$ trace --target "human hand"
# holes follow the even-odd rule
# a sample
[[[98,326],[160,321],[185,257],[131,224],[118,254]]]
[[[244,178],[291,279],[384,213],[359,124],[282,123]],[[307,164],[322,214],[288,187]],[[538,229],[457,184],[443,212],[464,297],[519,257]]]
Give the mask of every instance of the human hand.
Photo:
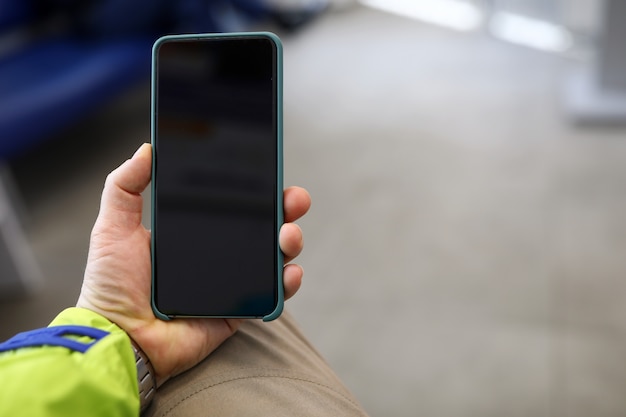
[[[99,214],[92,231],[88,259],[83,283],[77,306],[97,312],[125,330],[147,355],[155,369],[158,386],[170,378],[194,366],[206,357],[235,332],[243,320],[239,319],[178,319],[170,321],[159,320],[154,315],[150,304],[151,282],[150,233],[141,223],[143,203],[141,193],[151,180],[152,146],[144,143],[136,153],[108,176],[104,187]],[[279,242],[287,263],[292,261],[302,250],[303,242],[301,229],[293,222],[305,214],[310,206],[310,197],[307,191],[298,187],[291,187],[284,190],[284,216],[285,222],[280,231]],[[284,285],[285,299],[293,296],[300,287],[303,271],[298,264],[289,264],[284,267]]]

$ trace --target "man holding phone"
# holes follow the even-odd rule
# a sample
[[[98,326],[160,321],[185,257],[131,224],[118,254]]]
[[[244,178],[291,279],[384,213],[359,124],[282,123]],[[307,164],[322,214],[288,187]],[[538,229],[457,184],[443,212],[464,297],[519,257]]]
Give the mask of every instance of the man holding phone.
[[[142,226],[142,192],[151,180],[152,148],[146,143],[133,156],[107,177],[102,197],[100,212],[93,229],[84,280],[77,306],[61,313],[48,328],[22,334],[0,345],[0,415],[57,416],[124,416],[138,415],[154,397],[154,404],[146,410],[146,415],[313,415],[366,415],[321,357],[301,334],[288,314],[271,323],[233,319],[180,319],[164,321],[155,318],[150,305],[150,232]],[[302,232],[293,222],[305,214],[310,205],[310,197],[304,188],[292,187],[284,191],[284,223],[280,233],[280,247],[288,263],[302,250]],[[296,263],[284,266],[284,298],[292,297],[300,287],[303,271]],[[159,395],[153,395],[157,387],[161,387]]]

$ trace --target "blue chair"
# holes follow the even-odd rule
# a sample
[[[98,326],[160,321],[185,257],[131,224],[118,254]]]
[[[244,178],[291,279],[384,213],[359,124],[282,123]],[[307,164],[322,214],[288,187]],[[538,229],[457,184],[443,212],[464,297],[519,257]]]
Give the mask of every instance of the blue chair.
[[[148,79],[150,74],[150,48],[153,38],[149,37],[85,39],[68,34],[38,39],[24,34],[25,39],[17,41],[19,45],[0,55],[0,159],[7,160],[32,148],[111,100],[140,81]],[[20,30],[28,27],[35,14],[27,0],[0,0],[0,34],[20,34]]]
[[[33,3],[28,0],[0,0],[0,298],[10,297],[36,288],[41,279],[30,248],[21,228],[7,185],[11,173],[2,164],[57,136],[59,132],[75,123],[141,81],[149,79],[151,47],[154,36],[145,35],[80,37],[70,32],[38,37],[30,28],[39,17]],[[125,16],[128,21],[133,16]]]

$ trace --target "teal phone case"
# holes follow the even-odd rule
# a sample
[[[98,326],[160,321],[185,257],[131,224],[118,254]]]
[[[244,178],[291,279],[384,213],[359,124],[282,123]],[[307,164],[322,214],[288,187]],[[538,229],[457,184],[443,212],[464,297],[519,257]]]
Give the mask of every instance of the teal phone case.
[[[154,42],[152,50],[151,117],[151,140],[153,148],[152,179],[155,175],[156,165],[155,139],[156,107],[155,97],[156,83],[157,51],[161,44],[170,40],[190,39],[206,39],[258,37],[264,37],[270,39],[276,47],[276,61],[277,93],[276,107],[277,117],[277,193],[277,202],[276,237],[284,221],[283,214],[283,61],[282,44],[278,36],[270,32],[238,32],[236,33],[217,33],[195,34],[169,35],[161,37]],[[263,321],[271,321],[281,316],[284,306],[283,268],[284,258],[279,246],[277,252],[277,263],[278,267],[277,274],[277,301],[275,311],[263,317]],[[171,317],[159,311],[155,303],[154,284],[154,272],[152,278],[151,303],[155,316],[163,320],[171,320]],[[151,203],[152,219],[152,230],[155,230],[154,217],[154,180],[152,186],[152,199]],[[213,316],[201,316],[205,318],[209,317],[216,318],[259,318],[257,317]],[[154,237],[151,242],[151,249],[154,254]],[[155,265],[154,258],[152,256],[152,272]]]

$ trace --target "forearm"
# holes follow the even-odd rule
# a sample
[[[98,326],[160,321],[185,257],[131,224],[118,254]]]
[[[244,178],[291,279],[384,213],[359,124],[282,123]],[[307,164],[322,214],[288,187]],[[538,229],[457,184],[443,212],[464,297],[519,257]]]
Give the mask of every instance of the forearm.
[[[139,416],[139,400],[135,358],[129,338],[123,330],[100,315],[85,309],[72,308],[64,311],[58,316],[42,334],[27,333],[27,338],[13,346],[0,345],[0,349],[8,349],[0,354],[0,415],[59,416]],[[82,326],[69,333],[83,335],[90,329],[98,329],[94,338],[85,336],[55,335],[62,326]],[[31,344],[35,346],[18,347]]]

